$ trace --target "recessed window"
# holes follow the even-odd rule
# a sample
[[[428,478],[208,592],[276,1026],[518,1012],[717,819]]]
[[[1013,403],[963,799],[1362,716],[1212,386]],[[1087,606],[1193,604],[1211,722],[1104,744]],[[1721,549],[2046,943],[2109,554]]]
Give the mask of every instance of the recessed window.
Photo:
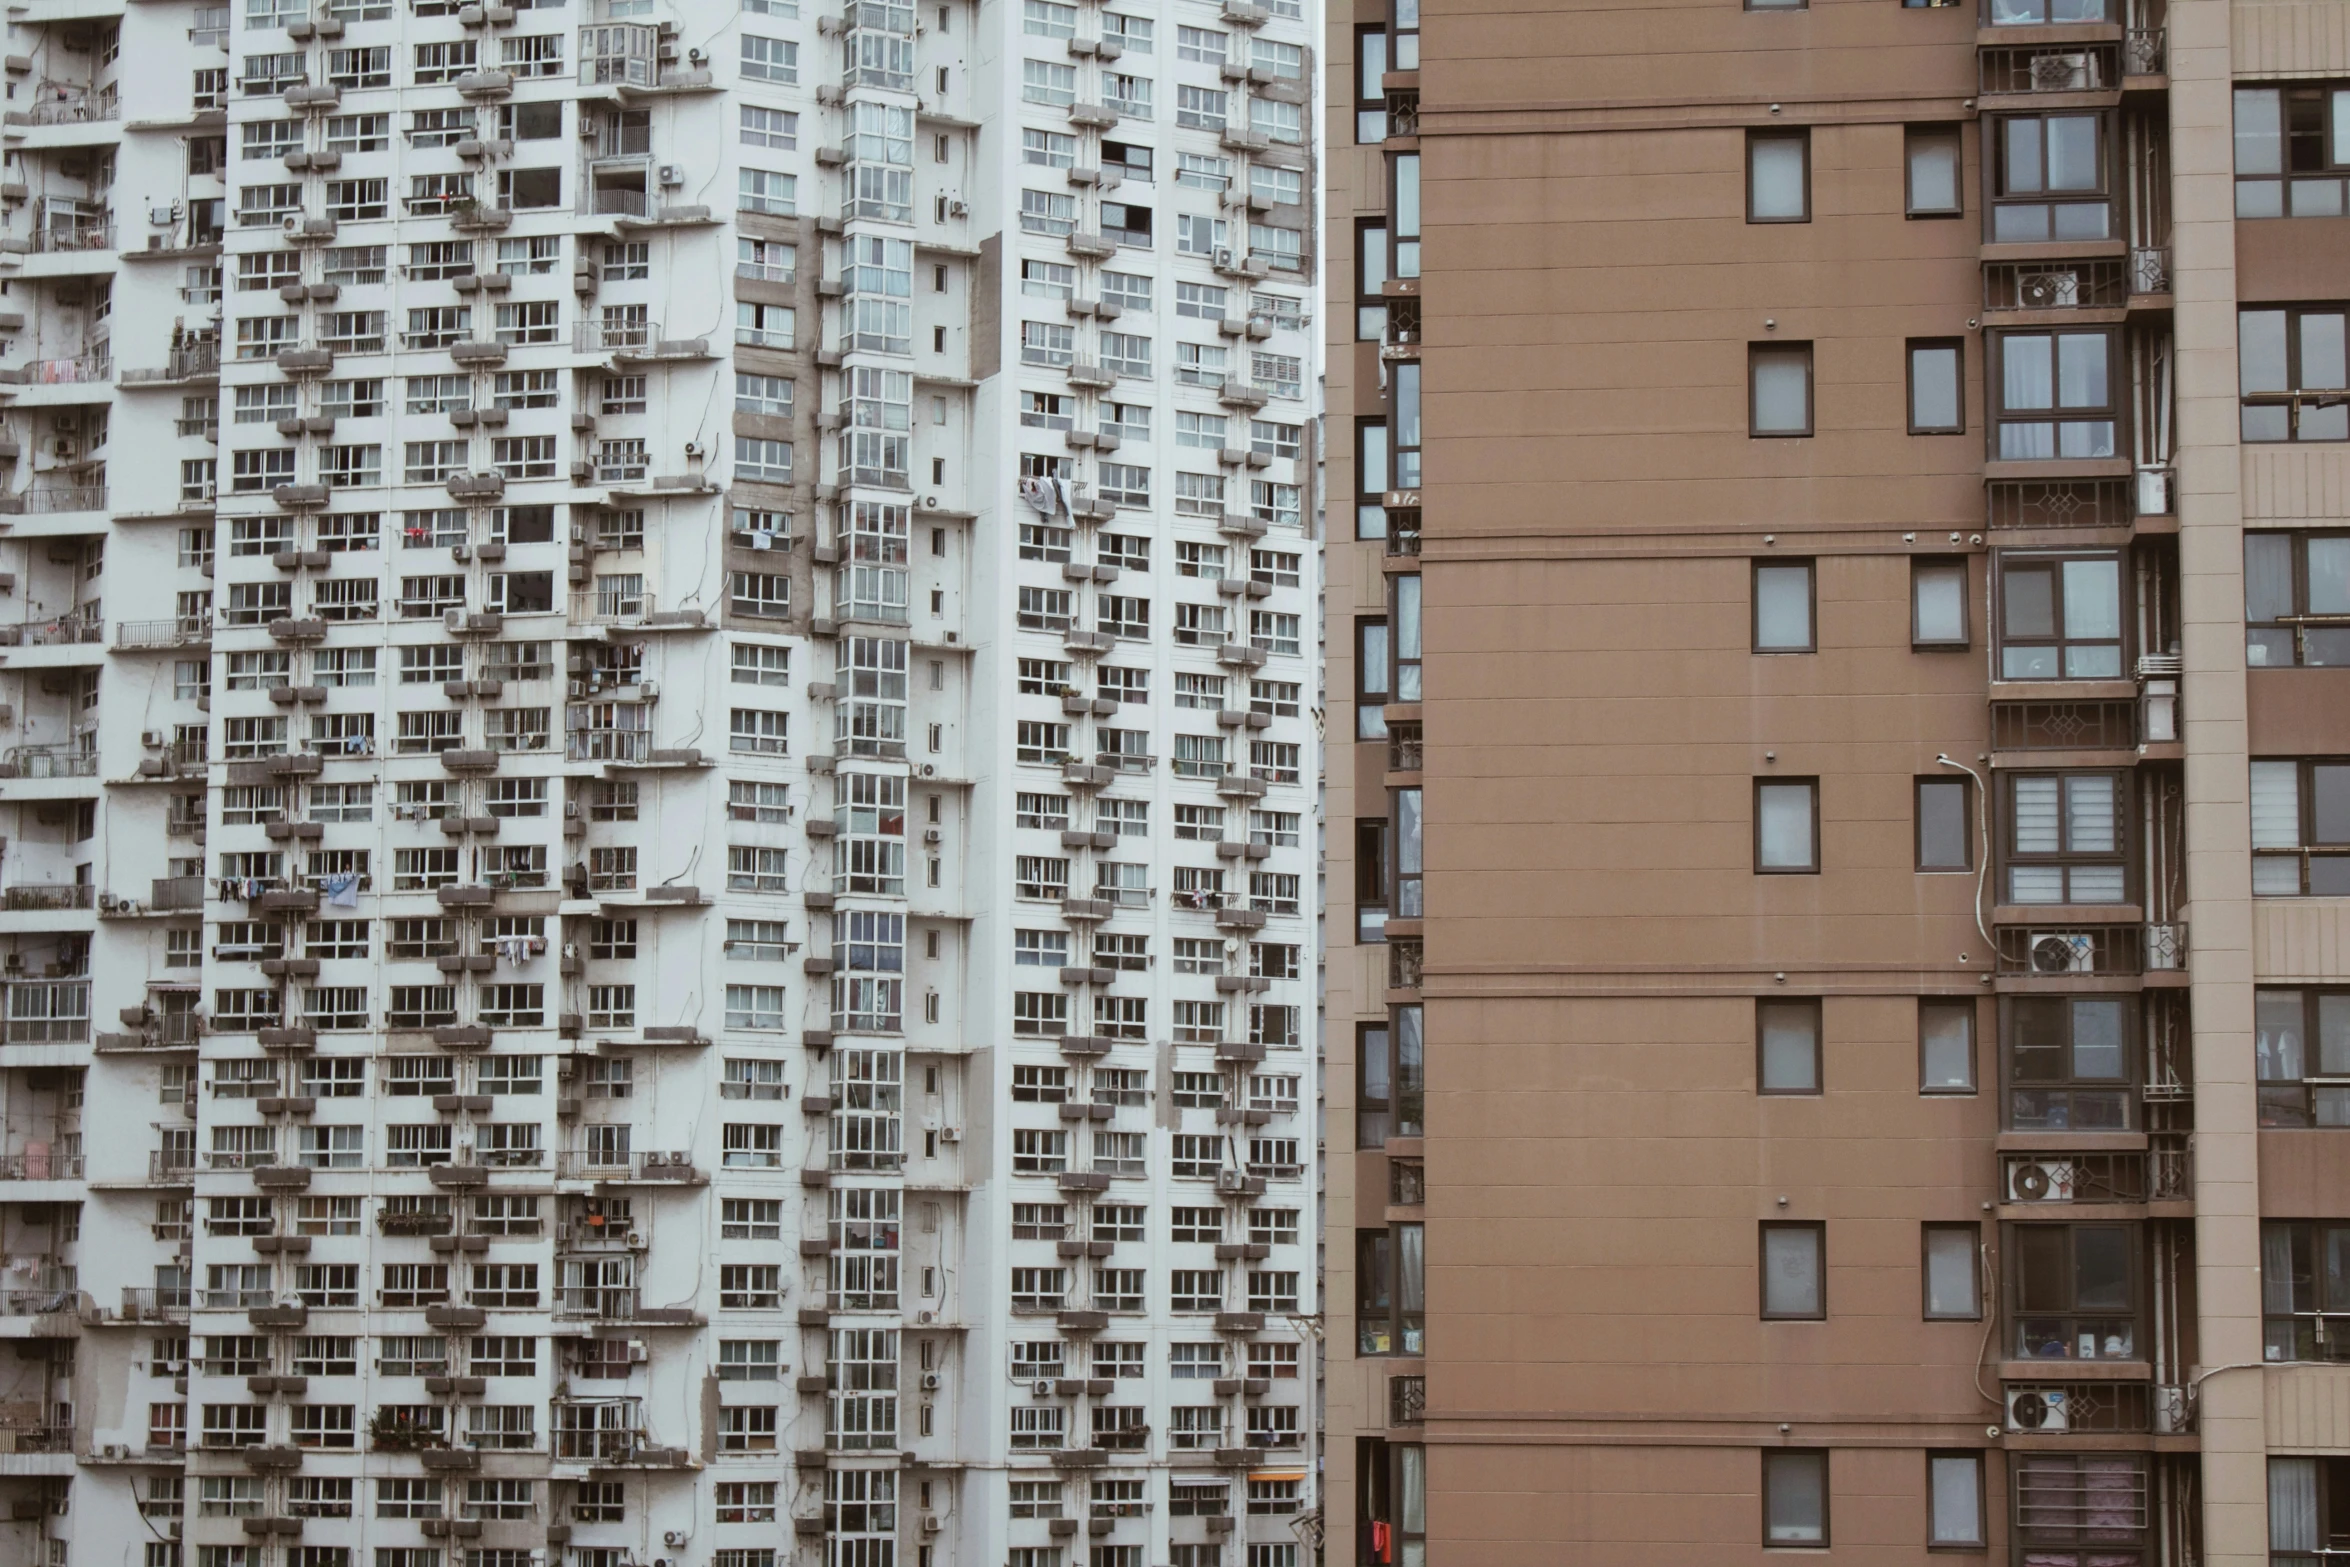
[[[1977,1089],[1974,1040],[1975,1008],[1966,1001],[1925,1000],[1920,1002],[1919,1027],[1920,1092],[1930,1094],[1973,1094]]]
[[[2255,1053],[2259,1125],[2267,1128],[2350,1127],[2350,1064],[2350,994],[2332,991],[2262,989],[2255,992]]]
[[[1819,872],[1817,790],[1817,779],[1757,780],[1755,788],[1756,870],[1766,874],[1807,874]]]
[[[2137,1289],[2139,1265],[2135,1226],[2119,1223],[2013,1225],[2011,1244],[2003,1246],[2010,1275],[2007,1284],[2012,1335],[2006,1357],[2037,1361],[2124,1361],[2137,1359]]]
[[[1811,652],[1817,650],[1814,629],[1814,563],[1810,561],[1756,562],[1753,569],[1753,649],[1758,652]]]
[[[1828,1543],[1828,1453],[1814,1450],[1778,1450],[1763,1453],[1764,1539],[1765,1546],[1794,1547],[1825,1547]]]
[[[1760,1002],[1757,1008],[1757,1091],[1766,1095],[1818,1095],[1822,1090],[1821,1044],[1822,1014],[1818,1000]]]
[[[1983,1494],[1983,1461],[1980,1453],[1936,1453],[1927,1455],[1930,1505],[1929,1547],[1940,1549],[1976,1549],[1987,1543]]]
[[[2239,218],[2338,217],[2345,215],[2344,175],[2350,174],[2350,86],[2308,83],[2282,86],[2238,87],[2234,94],[2234,159],[2236,178],[2236,214]]]
[[[1917,778],[1915,785],[1917,870],[1923,871],[1968,871],[1973,869],[1971,850],[1973,843],[1969,781],[1964,778],[1944,775]]]
[[[1964,429],[1962,348],[1958,340],[1911,340],[1908,345],[1909,431],[1914,434],[1962,433]]]
[[[1912,564],[1912,646],[1923,649],[1963,649],[1969,645],[1968,589],[1970,573],[1964,560],[1915,560]]]
[[[1383,618],[1356,620],[1356,692],[1357,740],[1379,740],[1388,734],[1383,708],[1389,696],[1391,664],[1387,621]]]
[[[2108,186],[2108,139],[2102,117],[2094,112],[2001,116],[1989,121],[1996,160],[1996,178],[1990,239],[2000,243],[2107,239],[2111,229],[2111,201]]]
[[[1746,0],[1746,9],[1753,11],[1785,11],[1808,9],[1808,0]]]
[[[2011,904],[2115,905],[2127,902],[2130,882],[2122,825],[2130,820],[2128,778],[2110,771],[2002,775],[2007,793],[2006,873],[2000,901]]]
[[[1749,131],[1747,142],[1748,182],[1747,222],[1754,223],[1808,222],[1810,217],[1809,186],[1809,129]]]
[[[2350,1362],[2350,1279],[2338,1260],[2350,1251],[2350,1226],[2339,1222],[2266,1220],[2261,1225],[2264,1359],[2269,1362]],[[2342,1514],[2346,1532],[2350,1532],[2350,1508]]]
[[[1767,1222],[1761,1225],[1761,1315],[1766,1319],[1799,1320],[1824,1320],[1824,1225],[1817,1222]]]
[[[1906,162],[1906,212],[1911,217],[1957,217],[1962,211],[1961,144],[1959,127],[1951,125],[1908,126],[1905,138]]]
[[[1923,1227],[1923,1289],[1925,1318],[1942,1320],[1980,1320],[1982,1313],[1978,1270],[1979,1227],[1971,1223],[1929,1224]]]
[[[1813,349],[1810,343],[1750,344],[1750,435],[1771,438],[1804,437],[1813,434]]]

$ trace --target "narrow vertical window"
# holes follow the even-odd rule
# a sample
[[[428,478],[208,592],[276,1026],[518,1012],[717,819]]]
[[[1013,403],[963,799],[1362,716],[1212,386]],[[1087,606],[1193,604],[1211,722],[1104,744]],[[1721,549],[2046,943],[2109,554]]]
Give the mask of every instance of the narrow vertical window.
[[[1912,646],[1923,649],[1963,649],[1969,645],[1968,596],[1968,569],[1964,560],[1916,560],[1912,566]]]
[[[1983,1462],[1981,1453],[1936,1453],[1927,1455],[1930,1500],[1929,1547],[1944,1549],[1974,1549],[1987,1544],[1983,1499]]]
[[[1814,564],[1810,561],[1785,561],[1755,562],[1753,572],[1752,646],[1757,653],[1811,652],[1817,650],[1814,623]]]
[[[1824,1547],[1828,1544],[1828,1455],[1825,1451],[1777,1450],[1763,1453],[1764,1542],[1767,1546]]]
[[[1757,780],[1755,788],[1756,870],[1766,874],[1816,874],[1819,870],[1816,778],[1783,780]]]
[[[1766,1319],[1793,1320],[1824,1320],[1824,1225],[1816,1222],[1767,1222],[1761,1225],[1761,1315]]]
[[[1920,1002],[1919,1027],[1920,1092],[1928,1094],[1973,1094],[1976,1090],[1975,1039],[1975,1008],[1967,1001],[1924,1000]]]
[[[1810,343],[1750,344],[1750,434],[1756,437],[1803,437],[1813,434],[1813,357]]]
[[[1922,1233],[1924,1316],[1932,1320],[1980,1320],[1982,1314],[1981,1293],[1978,1270],[1979,1230],[1975,1224],[1926,1224]]]
[[[1761,1002],[1757,1008],[1757,1092],[1767,1095],[1818,1095],[1822,1090],[1821,1046],[1822,1014],[1818,1000]]]
[[[1748,188],[1747,221],[1751,223],[1809,222],[1810,133],[1808,129],[1749,131],[1747,142]]]
[[[1908,126],[1905,138],[1906,166],[1906,212],[1909,217],[1948,217],[1961,215],[1962,207],[1961,154],[1960,130],[1955,125]]]
[[[1969,783],[1965,778],[1945,776],[1919,777],[1915,783],[1916,829],[1915,834],[1916,868],[1921,871],[1971,871],[1973,835],[1971,820]]]
[[[1963,350],[1957,340],[1912,340],[1908,345],[1909,430],[1913,434],[1963,433]]]

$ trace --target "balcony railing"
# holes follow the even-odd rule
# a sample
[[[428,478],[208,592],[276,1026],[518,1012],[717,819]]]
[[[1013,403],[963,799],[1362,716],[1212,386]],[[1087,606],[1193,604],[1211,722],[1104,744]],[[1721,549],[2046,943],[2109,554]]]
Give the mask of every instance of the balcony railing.
[[[604,352],[627,349],[647,349],[662,339],[659,324],[644,320],[585,320],[575,323],[575,352]]]
[[[126,1320],[172,1322],[186,1322],[192,1307],[192,1291],[187,1285],[173,1286],[125,1287],[121,1293],[121,1315]]]
[[[575,730],[568,733],[566,749],[568,759],[574,761],[641,761],[650,756],[652,737],[649,731],[633,730]]]
[[[193,615],[154,620],[117,622],[115,647],[125,650],[174,648],[209,645],[211,628],[209,616]]]
[[[57,883],[20,883],[0,890],[0,909],[11,911],[58,911],[90,909],[95,907],[95,884]]]
[[[638,1312],[639,1291],[630,1287],[561,1287],[556,1290],[554,1307],[556,1315],[614,1321],[634,1320]]]
[[[33,1276],[29,1282],[15,1282],[0,1291],[0,1317],[23,1317],[77,1311],[80,1301],[75,1270],[69,1268],[39,1267],[31,1270]]]
[[[123,378],[127,382],[164,382],[217,375],[220,361],[218,342],[207,341],[173,349],[167,357],[165,365],[158,369],[143,369],[126,371]]]
[[[23,491],[0,496],[0,514],[51,514],[107,510],[108,492],[106,486],[37,485]]]
[[[103,622],[78,615],[70,615],[50,620],[0,626],[0,647],[35,647],[96,644],[103,641]],[[0,500],[0,509],[5,509],[5,502]]]
[[[28,1150],[20,1153],[0,1155],[0,1180],[36,1180],[79,1179],[83,1177],[84,1161],[82,1154],[45,1150]]]
[[[642,621],[656,613],[657,601],[651,592],[603,588],[571,594],[570,619],[576,623],[610,624]]]
[[[195,1168],[193,1151],[169,1150],[150,1150],[149,1180],[170,1184],[179,1184],[192,1181]]]
[[[104,382],[112,377],[113,363],[110,357],[101,354],[33,360],[4,377],[18,384],[41,385]]]
[[[74,223],[40,228],[34,233],[35,250],[41,252],[69,252],[110,251],[115,248],[115,226],[111,223]]]
[[[67,746],[17,746],[0,753],[0,775],[24,779],[79,778],[96,776],[98,759],[94,753]]]
[[[121,118],[120,101],[111,97],[95,101],[83,96],[73,96],[45,102],[36,102],[30,109],[9,111],[4,122],[10,125],[55,125],[110,122]]]

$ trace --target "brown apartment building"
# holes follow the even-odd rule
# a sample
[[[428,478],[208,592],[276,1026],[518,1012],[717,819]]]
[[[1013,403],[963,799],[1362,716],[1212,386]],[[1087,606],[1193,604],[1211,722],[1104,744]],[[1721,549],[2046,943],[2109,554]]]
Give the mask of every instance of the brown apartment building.
[[[2311,1566],[2350,1547],[2350,388],[2350,8],[2344,0],[1554,0],[1394,0],[1331,10],[1331,722],[1353,734],[1331,764],[1329,1561],[1419,1567],[1721,1563],[1805,1550],[1876,1563],[1948,1553],[2043,1567]]]

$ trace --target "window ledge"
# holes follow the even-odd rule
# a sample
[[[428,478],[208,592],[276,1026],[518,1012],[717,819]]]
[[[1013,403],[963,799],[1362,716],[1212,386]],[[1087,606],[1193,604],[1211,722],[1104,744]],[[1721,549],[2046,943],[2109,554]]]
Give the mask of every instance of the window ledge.
[[[2095,1381],[2152,1381],[2153,1373],[2150,1362],[2143,1360],[2082,1360],[2063,1358],[2051,1358],[2043,1360],[2003,1360],[1999,1365],[1999,1377],[2004,1382],[2031,1383]]]
[[[2002,1153],[2058,1153],[2143,1152],[2150,1144],[2145,1132],[2055,1131],[2026,1131],[2004,1130],[1995,1138],[1995,1151]],[[2063,1205],[2046,1205],[2053,1209]]]
[[[2048,929],[2069,925],[2136,925],[2145,923],[2142,906],[2132,904],[2094,905],[2050,904],[1995,905],[1991,916],[1994,926],[2027,926]]]
[[[1993,680],[1989,686],[1989,700],[1993,702],[2037,702],[2060,703],[2099,701],[2137,701],[2138,685],[2131,677],[2106,680]]]
[[[2118,457],[2101,459],[1993,460],[1985,462],[1984,475],[1987,482],[2023,480],[2034,481],[2104,478],[2129,478],[2135,471],[2132,459]]]

